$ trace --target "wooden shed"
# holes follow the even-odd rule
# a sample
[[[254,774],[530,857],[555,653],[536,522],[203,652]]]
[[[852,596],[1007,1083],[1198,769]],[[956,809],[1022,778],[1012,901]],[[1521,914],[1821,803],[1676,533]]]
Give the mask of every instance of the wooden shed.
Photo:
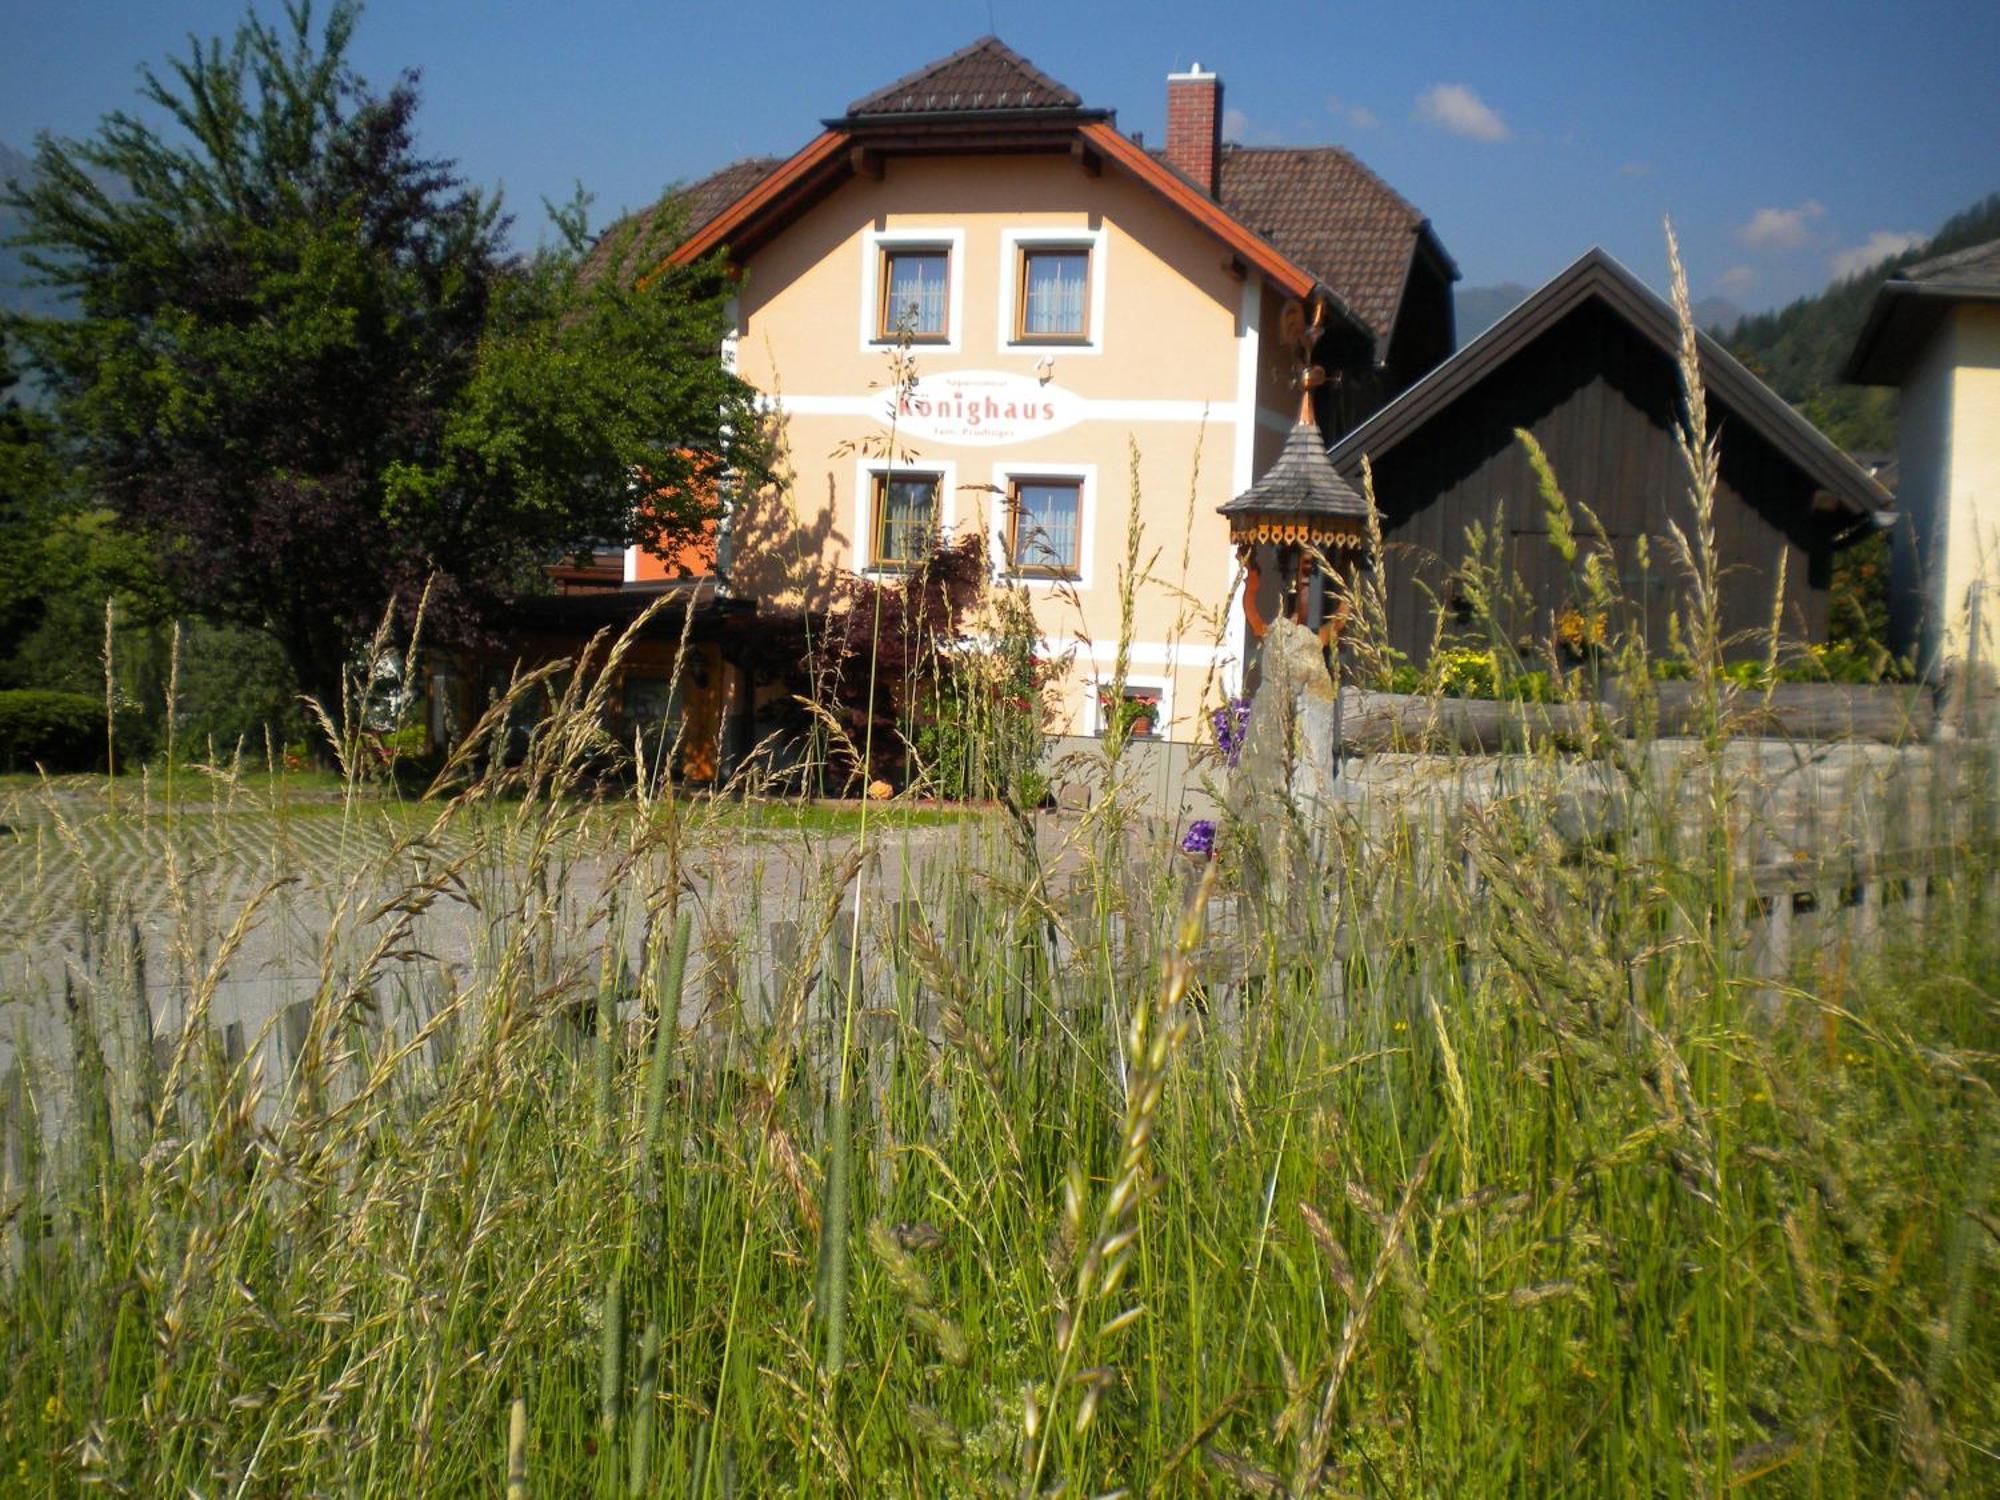
[[[1649,634],[1657,643],[1685,586],[1666,539],[1671,522],[1690,529],[1689,481],[1675,443],[1683,401],[1676,370],[1677,326],[1671,307],[1601,249],[1593,249],[1329,450],[1336,469],[1358,487],[1367,456],[1388,556],[1391,643],[1417,661],[1429,653],[1439,607],[1468,618],[1449,581],[1467,555],[1469,526],[1496,530],[1530,602],[1505,624],[1517,636],[1542,641],[1574,595],[1568,569],[1551,545],[1536,479],[1516,429],[1531,433],[1547,454],[1566,494],[1596,512],[1618,557],[1627,596],[1646,598]],[[1705,334],[1698,339],[1711,428],[1721,438],[1721,487],[1715,513],[1717,547],[1725,570],[1724,624],[1731,633],[1768,627],[1779,555],[1785,555],[1784,630],[1795,640],[1825,639],[1834,554],[1882,522],[1892,502],[1874,479]],[[1639,568],[1640,537],[1646,537],[1651,567]]]

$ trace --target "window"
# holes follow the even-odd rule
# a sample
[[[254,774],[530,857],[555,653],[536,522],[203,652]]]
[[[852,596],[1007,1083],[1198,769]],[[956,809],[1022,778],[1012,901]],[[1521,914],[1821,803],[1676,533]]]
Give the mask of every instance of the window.
[[[877,474],[874,478],[872,558],[873,566],[885,569],[908,568],[922,559],[928,551],[938,523],[938,497],[941,476],[934,473]]]
[[[1100,684],[1098,688],[1098,734],[1100,738],[1159,738],[1163,694],[1162,687],[1127,682],[1121,697],[1115,696],[1111,684]]]
[[[906,333],[917,341],[942,342],[949,338],[950,251],[944,248],[883,248],[880,276],[881,296],[876,337],[885,340],[898,339]]]
[[[1021,246],[1016,282],[1017,290],[1014,341],[1019,342],[1083,341],[1090,337],[1090,248],[1079,246]]]
[[[1072,578],[1078,577],[1081,524],[1081,481],[1076,478],[1017,477],[1010,483],[1008,555],[1012,571],[1017,575]]]

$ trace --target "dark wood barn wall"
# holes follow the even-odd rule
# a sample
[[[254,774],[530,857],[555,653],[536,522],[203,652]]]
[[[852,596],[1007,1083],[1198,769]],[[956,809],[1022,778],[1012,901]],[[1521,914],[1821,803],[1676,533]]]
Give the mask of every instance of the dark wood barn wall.
[[[1499,508],[1512,561],[1535,602],[1528,616],[1510,623],[1515,637],[1547,638],[1554,613],[1575,598],[1565,565],[1550,544],[1535,477],[1514,429],[1530,430],[1549,455],[1566,495],[1593,508],[1612,541],[1629,596],[1642,594],[1635,541],[1649,538],[1648,633],[1657,651],[1666,649],[1666,613],[1684,597],[1684,581],[1667,537],[1670,520],[1693,536],[1688,484],[1672,431],[1680,400],[1673,366],[1657,347],[1593,300],[1565,318],[1379,461],[1374,479],[1389,552],[1391,632],[1397,648],[1422,661],[1434,639],[1435,599],[1446,598],[1446,574],[1466,555],[1468,525],[1492,526]],[[1787,552],[1785,631],[1794,639],[1825,639],[1834,529],[1831,518],[1813,515],[1814,483],[1760,437],[1710,401],[1722,442],[1722,486],[1715,509],[1717,547],[1724,566],[1724,622],[1730,633],[1764,629],[1770,620],[1774,571],[1780,549]],[[1759,654],[1761,645],[1744,642],[1734,654]]]

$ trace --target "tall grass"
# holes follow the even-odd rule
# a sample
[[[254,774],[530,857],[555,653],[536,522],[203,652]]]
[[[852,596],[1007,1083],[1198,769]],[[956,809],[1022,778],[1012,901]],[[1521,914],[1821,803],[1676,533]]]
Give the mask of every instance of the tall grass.
[[[387,815],[348,786],[342,861],[315,886],[313,971],[297,1045],[228,1054],[202,1016],[252,937],[294,893],[282,853],[248,904],[219,911],[220,818],[177,812],[170,911],[183,1023],[164,1052],[121,1042],[146,991],[121,933],[121,876],[59,799],[39,813],[86,876],[64,994],[49,994],[71,1051],[24,1054],[8,1107],[0,1483],[18,1494],[661,1494],[1937,1493],[1986,1487],[2000,1464],[1999,1212],[2000,941],[1983,807],[1973,806],[1917,906],[1890,907],[1880,943],[1827,942],[1782,976],[1756,972],[1744,917],[1743,774],[1719,690],[1707,736],[1655,775],[1644,747],[1597,745],[1604,816],[1578,837],[1569,760],[1518,756],[1498,797],[1345,810],[1318,831],[1276,817],[1197,870],[1118,788],[1081,817],[981,817],[924,829],[871,815],[864,837],[802,820],[795,836],[654,776],[624,801],[582,795],[620,645],[602,642],[577,671],[516,684],[555,696],[519,765],[497,753],[511,701],[477,725],[430,799]],[[1700,432],[1691,435],[1690,634],[1714,662],[1712,557]],[[1978,745],[1932,767],[1962,812],[1993,784]],[[1293,837],[1283,890],[1244,877],[1247,852]],[[218,794],[287,834],[248,776],[217,769]]]

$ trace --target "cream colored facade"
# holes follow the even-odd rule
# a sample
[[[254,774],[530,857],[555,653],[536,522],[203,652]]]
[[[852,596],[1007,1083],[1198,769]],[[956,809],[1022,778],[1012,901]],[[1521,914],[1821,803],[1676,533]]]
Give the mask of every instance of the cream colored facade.
[[[1897,555],[1898,580],[1924,608],[1918,634],[1925,662],[1964,660],[1972,654],[1990,667],[2000,663],[2000,305],[1967,303],[1947,311],[1904,381],[1901,395]],[[1976,595],[1981,636],[1975,644],[1971,632]]]
[[[876,474],[938,474],[942,533],[986,535],[996,586],[1025,590],[1052,654],[1071,659],[1056,700],[1056,733],[1093,734],[1099,729],[1099,684],[1111,678],[1119,642],[1129,520],[1139,526],[1127,685],[1159,694],[1157,732],[1170,739],[1198,739],[1205,712],[1241,682],[1243,644],[1236,560],[1217,506],[1247,487],[1275,454],[1291,421],[1290,357],[1274,336],[1283,304],[1202,225],[1133,178],[1058,155],[894,157],[880,176],[854,175],[743,259],[732,359],[779,417],[789,485],[740,500],[728,523],[731,585],[769,605],[821,605],[836,574],[874,571]],[[1015,577],[1008,560],[1008,482],[1024,477],[1079,480],[1082,516],[1073,578]],[[1016,339],[1016,283],[1024,245],[1089,251],[1088,336],[1081,344]],[[948,252],[949,308],[943,340],[900,344],[879,328],[884,252],[901,246]]]

